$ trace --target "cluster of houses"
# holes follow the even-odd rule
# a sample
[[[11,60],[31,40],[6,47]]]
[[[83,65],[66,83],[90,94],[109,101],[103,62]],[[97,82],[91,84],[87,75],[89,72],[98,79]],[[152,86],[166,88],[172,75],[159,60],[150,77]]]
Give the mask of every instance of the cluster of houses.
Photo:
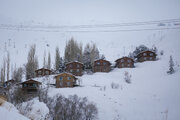
[[[76,84],[77,76],[82,76],[83,74],[84,66],[82,63],[75,61],[66,64],[66,68],[65,70],[66,72],[55,75],[54,79],[56,80],[55,86],[57,87],[55,88],[72,87],[76,86]],[[102,59],[101,59],[94,61],[93,68],[92,72],[110,72],[110,71],[112,67],[110,62],[106,60]],[[18,84],[22,85],[22,90],[28,93],[30,93],[37,92],[39,87],[41,84],[42,83],[35,80],[31,79],[24,82]],[[119,68],[131,68],[135,67],[134,65],[134,61],[132,58],[128,57],[123,57],[118,59],[114,62],[116,63],[114,67]],[[137,56],[137,62],[152,61],[156,60],[156,54],[152,51],[146,51],[139,53]],[[36,77],[40,77],[53,74],[52,73],[52,71],[48,69],[42,68],[35,71]],[[4,86],[9,86],[15,82],[14,80],[10,80],[5,82]]]

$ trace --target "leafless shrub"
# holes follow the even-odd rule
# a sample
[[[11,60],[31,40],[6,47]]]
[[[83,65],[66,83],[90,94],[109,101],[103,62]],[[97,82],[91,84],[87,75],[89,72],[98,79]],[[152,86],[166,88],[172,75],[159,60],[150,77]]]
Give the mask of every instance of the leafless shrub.
[[[28,100],[28,98],[24,93],[20,87],[12,87],[12,88],[8,90],[8,101],[15,105],[18,105],[16,104],[20,103],[24,102]]]
[[[48,98],[47,105],[49,107],[50,113],[50,118],[54,120],[93,120],[97,118],[98,111],[95,104],[93,103],[88,102],[87,98],[86,97],[82,98],[80,98],[76,95],[70,96],[67,98],[64,97],[60,95],[58,95],[53,98]]]
[[[132,76],[126,71],[125,70],[124,76],[124,80],[128,83],[130,84],[131,82],[131,78]]]
[[[118,89],[119,88],[119,84],[112,82],[111,84],[111,88],[114,89]]]

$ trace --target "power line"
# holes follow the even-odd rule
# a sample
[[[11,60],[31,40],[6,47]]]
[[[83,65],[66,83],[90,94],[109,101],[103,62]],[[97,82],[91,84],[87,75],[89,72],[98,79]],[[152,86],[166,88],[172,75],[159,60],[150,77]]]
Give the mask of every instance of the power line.
[[[14,28],[22,28],[26,29],[24,28],[39,29],[70,29],[85,28],[98,28],[113,27],[120,27],[124,26],[125,27],[132,26],[153,25],[157,25],[161,23],[167,24],[170,23],[179,23],[180,21],[180,19],[165,19],[167,20],[151,21],[137,22],[121,23],[116,23],[106,24],[102,24],[86,25],[71,25],[73,26],[63,25],[60,26],[56,25],[57,26],[50,25],[46,26],[48,25],[42,25],[44,26],[38,25],[18,25],[6,24],[2,24],[0,25],[1,29],[3,26],[4,28],[6,27],[11,28],[9,27]]]
[[[55,30],[42,30],[44,29],[38,30],[28,29],[24,29],[10,28],[0,28],[0,29],[9,30],[24,31],[40,32],[78,32],[76,33],[80,32],[78,33],[82,32],[80,33],[95,32],[133,32],[144,31],[148,31],[163,30],[167,30],[176,29],[180,29],[180,27],[167,27],[163,28],[150,28],[136,29],[126,29],[112,30],[90,30],[92,31],[88,30],[73,30],[75,31],[71,30],[67,30],[69,31],[63,30],[65,31]]]

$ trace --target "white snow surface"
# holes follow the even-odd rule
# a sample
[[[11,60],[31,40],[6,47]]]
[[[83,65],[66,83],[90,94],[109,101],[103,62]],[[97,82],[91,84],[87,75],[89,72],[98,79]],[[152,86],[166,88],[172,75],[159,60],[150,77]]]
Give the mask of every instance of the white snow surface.
[[[48,95],[52,97],[59,93],[60,93],[66,96],[77,94],[77,95],[83,97],[87,97],[91,101],[95,102],[98,108],[99,114],[99,119],[102,120],[162,120],[166,120],[166,116],[168,120],[179,120],[180,118],[179,111],[180,113],[180,106],[179,104],[180,96],[178,93],[180,86],[180,80],[179,82],[180,75],[179,66],[176,70],[176,73],[172,75],[167,75],[166,70],[168,69],[167,62],[163,55],[158,61],[150,62],[139,63],[135,64],[136,68],[132,68],[116,69],[109,73],[96,73],[92,75],[83,75],[81,79],[82,79],[82,87],[70,88],[51,88]],[[132,82],[131,84],[127,84],[124,80],[124,71],[128,71],[132,76],[131,80]],[[119,84],[119,89],[111,89],[111,83]]]
[[[0,114],[1,118],[0,119],[3,120],[29,120],[29,119],[19,113],[19,112],[14,105],[13,105],[9,103],[4,101],[4,102],[0,107]]]

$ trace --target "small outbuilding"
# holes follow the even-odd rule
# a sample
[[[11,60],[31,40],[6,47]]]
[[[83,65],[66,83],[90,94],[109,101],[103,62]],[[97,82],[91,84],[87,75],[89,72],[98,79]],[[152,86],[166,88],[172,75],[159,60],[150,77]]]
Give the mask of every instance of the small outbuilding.
[[[114,62],[116,62],[115,67],[120,68],[133,68],[134,66],[134,60],[131,58],[127,57],[123,57],[118,59]]]
[[[156,56],[157,56],[155,52],[151,51],[146,51],[139,53],[137,56],[137,60],[138,62],[151,61],[155,61],[156,60]]]
[[[51,75],[52,71],[48,69],[44,68],[39,69],[35,70],[36,76],[36,77],[40,77],[48,75]]]
[[[31,93],[36,93],[38,91],[41,84],[42,83],[31,79],[29,80],[28,80],[24,82],[20,83],[22,85],[22,89],[24,92]]]
[[[10,79],[12,80],[9,80],[3,83],[5,84],[3,86],[6,88],[11,87],[11,86],[16,84],[17,83],[14,79]]]
[[[83,74],[83,67],[84,67],[83,63],[82,63],[75,61],[73,62],[67,63],[66,66],[66,70],[65,68],[66,72],[67,72],[72,74],[76,76],[82,76]]]
[[[62,74],[57,74],[59,75],[55,76],[56,82],[56,88],[73,87],[76,85],[76,81],[77,79],[73,74],[67,73],[60,73]]]
[[[108,61],[103,59],[99,59],[99,60],[94,61],[93,68],[93,72],[109,72],[111,69],[111,63]]]

